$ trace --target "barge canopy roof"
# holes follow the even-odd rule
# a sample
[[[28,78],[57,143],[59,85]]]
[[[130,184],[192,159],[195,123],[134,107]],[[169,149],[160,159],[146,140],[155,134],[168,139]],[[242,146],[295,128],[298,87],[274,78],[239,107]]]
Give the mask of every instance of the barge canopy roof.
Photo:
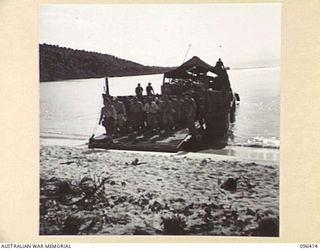
[[[193,74],[205,74],[209,71],[215,73],[213,74],[217,74],[217,72],[216,68],[210,65],[199,58],[200,57],[195,56],[191,58],[191,59],[184,63],[180,66],[172,70],[165,73],[164,76],[168,78],[189,79],[190,77],[191,79]]]

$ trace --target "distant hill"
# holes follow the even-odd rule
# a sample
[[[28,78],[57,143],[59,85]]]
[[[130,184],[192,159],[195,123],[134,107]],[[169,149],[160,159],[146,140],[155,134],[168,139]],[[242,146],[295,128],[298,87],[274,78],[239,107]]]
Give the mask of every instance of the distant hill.
[[[118,58],[111,55],[94,52],[90,52],[83,50],[75,50],[70,48],[60,47],[56,45],[40,44],[39,52],[40,52],[40,82],[49,81],[89,78],[109,77],[130,76],[135,75],[156,74],[163,73],[172,69],[172,67],[166,67],[146,66],[130,61]]]

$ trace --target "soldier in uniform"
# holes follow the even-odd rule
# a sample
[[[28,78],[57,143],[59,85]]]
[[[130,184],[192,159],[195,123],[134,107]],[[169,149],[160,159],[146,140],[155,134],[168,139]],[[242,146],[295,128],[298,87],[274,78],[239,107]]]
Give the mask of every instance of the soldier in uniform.
[[[174,109],[174,113],[173,118],[175,130],[178,126],[179,127],[181,120],[181,104],[180,100],[176,97],[173,97],[172,100],[173,105]]]
[[[144,128],[143,114],[144,114],[143,106],[142,102],[141,102],[135,98],[133,101],[131,109],[133,121],[133,126],[135,130],[139,130]]]
[[[126,110],[125,106],[123,102],[117,98],[115,102],[115,107],[117,114],[116,127],[119,133],[125,133],[127,129],[126,127],[127,119],[128,119]]]
[[[144,119],[146,122],[146,126],[147,128],[151,128],[150,112],[151,102],[151,101],[148,97],[146,101],[146,102],[143,107],[143,108],[145,115],[145,119]]]
[[[150,120],[151,126],[154,130],[155,129],[158,127],[158,119],[159,107],[155,101],[151,101],[150,108]]]
[[[197,107],[195,102],[193,98],[190,95],[186,94],[184,101],[185,99],[184,105],[186,113],[186,122],[189,132],[190,135],[194,138],[196,138],[196,130],[195,126],[196,116],[196,111]]]
[[[153,87],[152,87],[150,82],[149,82],[147,87],[146,88],[146,92],[148,96],[150,96],[154,95],[154,92]]]
[[[163,126],[166,131],[167,132],[171,131],[173,127],[174,122],[173,119],[174,114],[175,110],[172,102],[168,96],[164,96],[163,104],[162,117],[162,122]]]
[[[163,129],[162,121],[163,111],[163,102],[162,97],[155,97],[155,100],[154,100],[158,107],[158,111],[157,116],[158,127],[161,129]]]
[[[115,122],[117,118],[117,114],[112,100],[110,98],[106,98],[105,100],[104,98],[104,107],[102,107],[99,120],[99,125],[101,124],[105,127],[106,133],[107,135],[112,136],[114,133],[114,128]]]
[[[140,83],[138,83],[137,87],[135,89],[136,96],[140,102],[141,101],[143,100],[143,88],[142,88]]]

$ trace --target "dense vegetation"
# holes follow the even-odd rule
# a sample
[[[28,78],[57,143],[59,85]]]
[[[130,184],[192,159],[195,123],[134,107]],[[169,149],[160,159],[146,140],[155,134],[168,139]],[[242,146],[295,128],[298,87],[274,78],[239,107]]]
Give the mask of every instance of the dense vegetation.
[[[76,50],[68,48],[60,47],[56,45],[40,44],[40,81],[50,81],[71,79],[92,78],[104,77],[137,75],[162,73],[171,69],[172,68],[150,66],[146,66],[130,61],[118,58],[111,55],[94,52],[90,52],[83,50]]]

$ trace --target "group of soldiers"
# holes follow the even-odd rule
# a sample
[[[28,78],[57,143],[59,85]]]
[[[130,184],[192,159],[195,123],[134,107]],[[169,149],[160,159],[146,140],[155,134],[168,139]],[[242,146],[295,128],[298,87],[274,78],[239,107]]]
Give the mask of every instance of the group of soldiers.
[[[105,128],[106,134],[112,136],[116,134],[124,134],[133,131],[159,130],[169,132],[180,128],[187,127],[191,135],[195,136],[196,131],[194,122],[199,121],[199,125],[203,128],[205,123],[204,120],[205,109],[204,100],[197,95],[201,90],[202,87],[189,79],[182,80],[174,81],[170,84],[166,81],[161,87],[161,91],[163,95],[156,95],[150,82],[146,87],[145,95],[143,95],[144,90],[139,82],[135,90],[135,96],[115,97],[104,95],[104,106],[102,107],[99,121]],[[215,66],[215,73],[219,76],[212,78],[213,82],[206,83],[206,81],[202,81],[207,84],[206,88],[210,88],[216,90],[230,90],[230,84],[226,70],[220,57]]]
[[[201,126],[204,120],[203,113],[203,106],[198,100],[197,103],[190,93],[188,93],[181,96],[167,95],[160,96],[158,95],[152,95],[142,96],[138,95],[134,96],[118,97],[104,96],[104,106],[102,107],[99,122],[101,124],[105,127],[106,133],[111,136],[116,134],[121,135],[133,131],[143,132],[149,130],[156,130],[168,132],[181,128],[186,127],[188,128],[191,135],[195,135],[195,121],[199,120]]]

